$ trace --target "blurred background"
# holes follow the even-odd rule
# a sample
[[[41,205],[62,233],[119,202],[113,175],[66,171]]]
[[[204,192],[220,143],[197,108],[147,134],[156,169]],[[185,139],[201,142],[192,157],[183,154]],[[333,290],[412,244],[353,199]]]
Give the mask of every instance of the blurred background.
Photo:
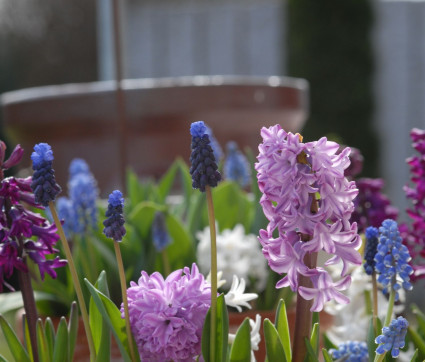
[[[18,121],[8,109],[10,104],[22,101],[27,93],[8,93],[33,87],[104,81],[106,89],[117,76],[114,43],[114,11],[119,14],[119,36],[123,78],[129,79],[220,75],[248,77],[262,77],[270,82],[269,76],[294,77],[308,81],[308,103],[302,103],[306,120],[298,124],[306,142],[325,136],[361,150],[365,160],[362,176],[385,178],[387,195],[402,212],[407,202],[401,187],[410,179],[405,159],[414,153],[409,136],[411,127],[425,128],[425,1],[373,0],[285,0],[190,0],[169,1],[123,0],[115,2],[108,0],[0,0],[0,90],[3,108],[0,137],[9,143],[9,152],[24,134],[37,132],[38,123],[18,129]],[[102,133],[102,126],[92,130],[84,117],[81,123],[75,122],[76,134]],[[244,126],[243,120],[232,119],[236,128]],[[26,117],[36,119],[41,115],[28,111]],[[78,146],[74,146],[76,154],[66,158],[88,156],[78,154]],[[220,143],[220,129],[213,129]],[[34,93],[43,94],[47,89],[41,88]],[[49,129],[62,133],[54,124]],[[49,95],[54,94],[57,88],[49,88]],[[149,108],[149,101],[142,104]],[[171,100],[166,98],[163,105]]]

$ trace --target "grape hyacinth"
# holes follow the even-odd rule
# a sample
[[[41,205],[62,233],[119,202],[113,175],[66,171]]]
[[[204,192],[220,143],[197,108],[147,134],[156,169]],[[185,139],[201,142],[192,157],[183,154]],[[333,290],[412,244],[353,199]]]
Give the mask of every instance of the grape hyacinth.
[[[323,138],[316,142],[302,143],[300,135],[286,132],[278,125],[260,130],[264,141],[259,147],[258,161],[255,165],[260,190],[263,194],[260,202],[269,221],[267,230],[261,230],[259,239],[263,247],[263,253],[273,271],[287,275],[278,282],[277,287],[290,286],[293,291],[299,291],[305,298],[314,299],[312,311],[321,311],[324,303],[334,298],[341,303],[349,303],[340,291],[347,288],[350,283],[350,277],[347,273],[349,264],[361,265],[361,257],[357,250],[360,246],[361,242],[356,223],[350,223],[349,219],[354,208],[353,200],[357,194],[355,183],[344,178],[344,171],[349,165],[350,148],[346,148],[337,155],[338,145]],[[326,270],[305,263],[305,257],[322,250],[333,256],[324,265],[329,265],[342,262],[341,280],[335,283]],[[312,287],[300,286],[298,274],[308,278],[312,283]],[[276,238],[273,234],[275,229],[278,233]]]
[[[119,190],[115,190],[109,195],[108,204],[108,208],[106,212],[107,219],[102,223],[105,227],[103,231],[107,237],[112,239],[117,242],[121,242],[123,237],[126,233],[124,225],[125,221],[124,220],[123,213],[124,199],[122,194]]]
[[[226,179],[234,181],[238,183],[242,187],[248,186],[251,180],[251,169],[249,164],[245,156],[238,148],[236,142],[229,142],[227,145],[227,156],[224,165],[223,169]]]
[[[410,255],[406,246],[402,244],[402,239],[399,232],[397,223],[393,220],[388,219],[384,221],[379,229],[380,234],[378,246],[374,261],[375,261],[375,269],[378,274],[378,282],[384,286],[383,293],[388,294],[393,290],[395,293],[395,300],[397,301],[399,297],[398,292],[401,288],[408,290],[412,290],[412,286],[410,282],[410,276],[413,272],[412,268],[408,263],[410,260]]]
[[[375,352],[380,355],[385,353],[391,350],[391,354],[393,358],[399,357],[399,349],[404,347],[405,343],[405,338],[407,331],[408,325],[408,321],[404,318],[400,316],[396,319],[392,320],[389,326],[382,328],[382,334],[375,339],[375,343],[379,344]]]
[[[330,349],[329,352],[334,360],[337,360],[349,362],[369,362],[368,348],[366,342],[352,341],[347,341],[349,342],[342,343],[338,345],[338,349]]]
[[[210,285],[199,272],[197,267],[194,263],[191,269],[187,267],[183,269],[172,272],[166,279],[158,272],[149,275],[143,270],[137,283],[131,282],[127,292],[131,327],[141,358],[147,361],[191,361],[201,353],[201,338],[204,321],[210,305],[211,292]],[[120,309],[123,315],[123,308]]]
[[[375,268],[375,261],[374,259],[377,251],[378,241],[378,237],[379,233],[377,228],[373,227],[368,227],[365,232],[366,242],[364,257],[365,261],[363,265],[366,273],[371,276]]]
[[[412,188],[407,185],[403,188],[407,198],[411,200],[413,206],[407,210],[407,214],[412,220],[410,225],[403,224],[400,227],[404,241],[407,246],[412,257],[411,264],[414,270],[412,277],[413,280],[425,277],[425,130],[415,128],[411,130],[410,135],[413,143],[412,146],[419,154],[411,157],[406,160],[410,168]]]
[[[171,243],[171,239],[166,227],[164,214],[161,212],[156,212],[154,218],[152,226],[152,236],[153,242],[155,247],[158,252],[162,251],[165,248]]]
[[[351,218],[351,222],[357,222],[359,232],[364,232],[368,226],[379,227],[385,219],[391,219],[396,220],[398,216],[398,209],[390,204],[391,203],[387,196],[382,191],[385,182],[381,179],[362,178],[355,181],[359,191],[358,195],[354,200],[355,207]]]
[[[214,136],[212,131],[211,128],[206,125],[205,124],[206,129],[205,133],[208,134],[210,140],[210,144],[214,154],[215,160],[218,164],[220,161],[223,157],[223,152],[221,147],[217,140]]]
[[[34,151],[31,156],[34,173],[32,178],[31,187],[34,193],[36,203],[47,207],[50,201],[54,201],[57,195],[61,192],[61,188],[56,182],[54,172],[52,168],[52,164],[54,157],[50,146],[46,143],[40,143],[34,146]]]
[[[192,186],[196,189],[200,189],[200,191],[205,192],[205,186],[215,187],[221,179],[221,175],[218,171],[216,161],[207,131],[207,129],[203,121],[191,123],[190,132],[192,137],[192,141],[191,145],[192,151],[190,158],[191,165],[190,172],[193,181]]]

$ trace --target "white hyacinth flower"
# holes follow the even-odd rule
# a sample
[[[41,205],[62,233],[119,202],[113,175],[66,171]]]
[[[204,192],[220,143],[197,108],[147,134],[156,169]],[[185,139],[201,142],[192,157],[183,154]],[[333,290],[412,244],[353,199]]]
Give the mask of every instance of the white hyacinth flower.
[[[233,275],[233,281],[230,290],[226,293],[224,297],[225,299],[226,305],[236,308],[240,313],[242,310],[241,306],[248,307],[246,308],[252,309],[248,302],[259,297],[256,293],[244,293],[246,284],[242,277],[240,281],[236,275]]]
[[[219,288],[224,285],[226,284],[226,280],[221,278],[223,273],[222,271],[218,271],[217,274],[217,288]],[[206,279],[207,282],[211,283],[211,271],[210,271]]]
[[[255,356],[253,351],[257,351],[259,348],[259,344],[261,340],[260,332],[261,322],[261,316],[257,313],[255,321],[253,319],[249,319],[249,323],[251,328],[250,336],[251,350],[251,362],[255,362],[256,361]],[[228,339],[229,343],[233,343],[235,339],[236,335],[234,334],[230,334],[229,332]]]
[[[248,285],[253,289],[260,292],[265,288],[267,282],[268,274],[267,261],[264,257],[261,250],[261,246],[257,239],[257,236],[253,234],[246,235],[244,228],[240,223],[232,229],[226,229],[217,233],[217,268],[223,272],[223,277],[227,282],[223,289],[228,290],[233,276],[236,275],[240,278],[244,278],[248,284],[253,282],[253,285]],[[197,263],[202,273],[207,274],[211,268],[210,251],[211,253],[210,228],[206,227],[203,231],[198,232],[196,236],[199,241],[197,248]]]

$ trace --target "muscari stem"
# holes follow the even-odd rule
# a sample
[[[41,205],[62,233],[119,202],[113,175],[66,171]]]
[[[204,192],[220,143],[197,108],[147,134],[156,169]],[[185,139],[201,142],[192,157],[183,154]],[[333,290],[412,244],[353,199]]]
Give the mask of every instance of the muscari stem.
[[[114,242],[114,245],[117,262],[120,280],[121,287],[122,297],[124,308],[126,327],[127,338],[129,343],[129,347],[132,361],[136,361],[136,357],[135,355],[133,342],[133,338],[130,326],[130,322],[128,305],[126,281],[124,268],[119,244],[118,242]]]
[[[87,339],[90,352],[90,360],[95,362],[96,358],[96,352],[91,332],[87,310],[83,295],[81,286],[75,266],[70,248],[53,202],[49,201],[49,207],[51,212],[60,237],[68,263],[73,281],[82,317]]]
[[[165,248],[161,251],[162,262],[163,262],[164,273],[165,275],[169,275],[171,272],[170,262],[169,261],[167,252]]]
[[[35,301],[33,289],[32,287],[29,273],[21,270],[18,270],[19,285],[21,290],[24,305],[25,313],[25,317],[27,320],[30,339],[33,358],[33,362],[39,362],[36,329],[36,325],[38,317]],[[25,265],[26,263],[26,257],[23,258]]]
[[[377,330],[377,326],[378,306],[378,292],[376,276],[375,270],[372,274],[372,286],[373,296],[372,294],[373,302],[372,316],[373,320],[373,327],[375,332],[375,336],[377,336],[379,331]]]
[[[312,313],[310,309],[314,300],[305,300],[298,292],[297,294],[295,327],[293,347],[293,353],[292,362],[303,362],[307,351],[305,343],[305,338],[310,339],[312,320]],[[307,267],[311,269],[315,269],[317,262],[317,252],[313,253],[307,253],[304,258],[304,262]],[[312,287],[312,283],[309,277],[298,274],[298,286]]]
[[[215,362],[216,360],[215,352],[216,348],[216,326],[217,304],[217,256],[216,237],[215,220],[213,203],[211,189],[209,186],[206,186],[206,192],[208,215],[210,228],[211,248],[211,300],[210,315],[211,319],[210,328],[210,361]]]

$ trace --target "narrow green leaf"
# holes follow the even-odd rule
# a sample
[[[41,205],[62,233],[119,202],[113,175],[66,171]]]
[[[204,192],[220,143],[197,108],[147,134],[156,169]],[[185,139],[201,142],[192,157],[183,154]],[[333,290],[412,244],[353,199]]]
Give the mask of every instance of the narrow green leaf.
[[[418,349],[416,349],[415,352],[412,357],[410,362],[416,362],[416,360],[418,356]]]
[[[131,361],[129,350],[129,345],[127,340],[127,336],[125,330],[125,320],[121,318],[121,313],[112,301],[102,293],[95,288],[86,278],[85,282],[95,303],[103,318],[106,322],[114,335],[124,361],[129,362]],[[138,353],[135,355],[138,356]]]
[[[319,312],[313,312],[312,317],[312,328],[314,325],[315,324],[320,322],[320,316]]]
[[[230,362],[251,362],[251,346],[250,329],[249,318],[247,317],[239,327],[236,333],[235,338],[230,351]]]
[[[78,333],[79,317],[77,303],[74,301],[71,305],[68,326],[68,337],[69,335],[68,344],[68,359],[69,361],[73,361],[74,351]]]
[[[375,353],[377,346],[377,344],[375,342],[375,337],[376,339],[375,332],[373,325],[373,319],[371,318],[369,322],[369,326],[367,336],[367,340],[366,338],[368,348],[369,360],[371,362],[374,360]]]
[[[0,353],[0,362],[9,362],[4,358],[6,357],[3,357]]]
[[[216,333],[216,349],[215,354],[217,362],[226,361],[227,357],[228,345],[228,313],[223,294],[221,294],[217,299]],[[202,352],[205,362],[210,361],[210,331],[211,315],[209,310],[206,317],[203,329],[202,342]]]
[[[166,198],[169,194],[172,187],[176,178],[176,174],[178,169],[177,165],[177,161],[175,161],[167,171],[164,176],[163,176],[159,182],[158,187],[159,202],[164,203],[166,199]]]
[[[319,343],[320,331],[320,327],[319,323],[315,323],[313,326],[312,332],[311,334],[310,343],[314,351],[316,356],[318,356],[319,352]]]
[[[42,321],[40,318],[37,320],[36,329],[37,343],[39,356],[39,360],[45,362],[49,362],[51,361],[51,357],[48,345],[47,344],[45,333]]]
[[[31,359],[33,357],[33,353],[30,336],[28,324],[25,314],[22,319],[22,322],[24,334],[24,347],[26,348],[27,352]]]
[[[58,327],[55,342],[53,354],[53,362],[62,362],[67,361],[68,355],[68,333],[66,321],[65,317],[61,317]]]
[[[270,362],[287,362],[284,350],[278,333],[275,327],[270,320],[266,318],[263,323],[264,334],[266,349],[267,357]]]
[[[306,337],[305,339],[305,343],[307,350],[307,356],[305,357],[308,357],[309,361],[314,362],[319,362],[318,356],[317,355],[314,350],[312,345],[308,339]]]
[[[323,335],[323,344],[326,350],[335,349],[337,349],[337,347],[329,338],[325,332]]]
[[[408,329],[408,333],[416,348],[417,347],[418,348],[421,354],[425,355],[425,342],[423,339],[415,329],[409,326]]]
[[[324,348],[323,347],[322,352],[324,359],[325,362],[332,362],[333,360],[331,356],[328,351]]]
[[[275,326],[278,332],[285,354],[286,360],[291,362],[292,358],[292,354],[290,335],[286,309],[286,305],[284,300],[280,299],[277,309],[276,308]]]
[[[46,339],[46,342],[49,353],[51,360],[53,357],[53,353],[55,342],[55,331],[54,326],[52,320],[48,317],[47,317],[44,324],[44,331]]]
[[[135,172],[133,170],[129,169],[128,168],[126,175],[127,187],[128,197],[130,201],[131,206],[133,207],[144,200],[144,194],[143,187],[139,181],[137,176]]]
[[[411,309],[413,313],[416,317],[418,325],[418,327],[422,333],[423,334],[425,334],[425,316],[422,312],[417,306],[418,305],[413,304],[411,307]]]

